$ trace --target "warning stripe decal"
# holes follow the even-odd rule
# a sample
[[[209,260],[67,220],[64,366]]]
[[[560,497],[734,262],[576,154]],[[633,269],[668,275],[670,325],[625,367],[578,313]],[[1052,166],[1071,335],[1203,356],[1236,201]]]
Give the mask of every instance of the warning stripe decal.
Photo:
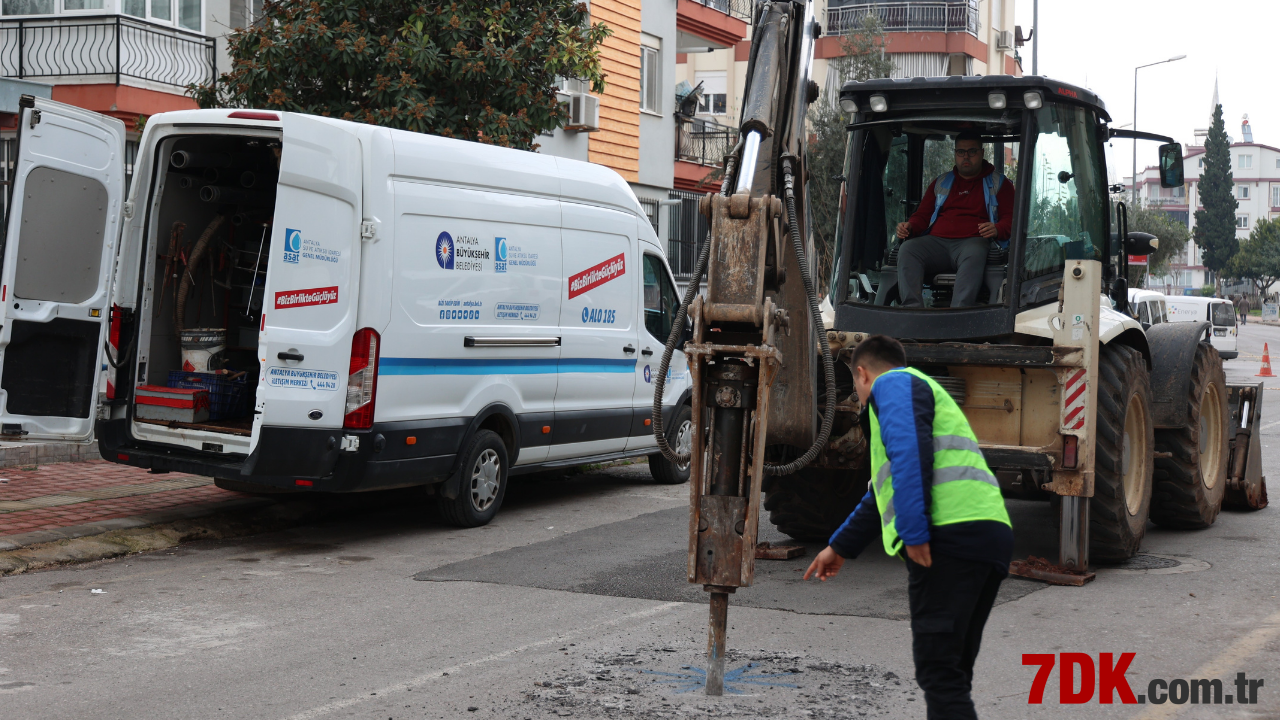
[[[1062,408],[1062,427],[1073,430],[1083,429],[1085,422],[1084,408],[1087,397],[1087,372],[1082,369],[1073,374],[1067,381],[1063,389],[1064,397]]]

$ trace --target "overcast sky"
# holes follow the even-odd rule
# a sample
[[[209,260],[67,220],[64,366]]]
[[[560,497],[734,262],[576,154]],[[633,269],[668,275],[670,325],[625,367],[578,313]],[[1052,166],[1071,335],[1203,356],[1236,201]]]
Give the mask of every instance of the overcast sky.
[[[1242,115],[1247,113],[1256,142],[1280,147],[1280,0],[1217,0],[1210,2],[1183,0],[1039,0],[1039,74],[1093,89],[1104,101],[1116,127],[1134,120],[1134,67],[1185,54],[1186,59],[1139,70],[1137,129],[1171,136],[1186,146],[1193,140],[1193,129],[1209,127],[1215,73],[1228,134],[1239,142]],[[1132,142],[1115,140],[1107,161],[1114,182],[1130,174]],[[1027,32],[1033,25],[1033,0],[1016,0],[1017,23]],[[1138,168],[1157,163],[1156,142],[1138,142]],[[1020,50],[1025,74],[1032,73],[1032,50],[1030,42]]]

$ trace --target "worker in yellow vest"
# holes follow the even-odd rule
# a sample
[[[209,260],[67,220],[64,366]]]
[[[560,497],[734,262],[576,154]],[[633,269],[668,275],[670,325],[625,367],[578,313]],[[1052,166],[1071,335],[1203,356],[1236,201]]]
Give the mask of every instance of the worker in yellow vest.
[[[838,573],[845,559],[855,557],[878,536],[888,554],[906,559],[916,680],[924,692],[929,720],[977,718],[971,697],[972,675],[984,627],[1011,558],[1013,537],[1010,522],[997,481],[987,465],[965,416],[947,392],[932,379],[907,365],[902,344],[889,337],[876,334],[855,347],[852,358],[855,389],[869,415],[872,482],[860,503],[804,574],[824,581]]]

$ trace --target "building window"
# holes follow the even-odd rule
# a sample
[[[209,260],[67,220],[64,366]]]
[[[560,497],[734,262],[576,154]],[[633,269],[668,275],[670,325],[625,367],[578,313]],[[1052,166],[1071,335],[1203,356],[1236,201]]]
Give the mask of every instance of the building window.
[[[696,72],[696,81],[703,84],[703,89],[698,111],[705,114],[720,115],[727,114],[727,89],[726,72]]]
[[[640,57],[640,104],[641,110],[658,113],[662,112],[660,99],[661,75],[662,71],[659,51],[653,48],[642,46]]]
[[[1271,207],[1276,208],[1280,208],[1280,186],[1272,186],[1271,191]]]
[[[1248,221],[1248,215],[1236,215],[1236,227],[1239,229],[1248,229],[1249,224]]]
[[[1239,168],[1244,169],[1252,168],[1252,155],[1247,155],[1243,154],[1239,156]]]
[[[3,0],[2,7],[2,15],[26,15],[51,14],[56,13],[55,0]]]
[[[104,9],[104,0],[64,0],[63,5],[64,11],[73,11],[100,10]]]
[[[1249,199],[1249,186],[1245,185],[1237,185],[1237,195],[1238,199],[1246,200]]]

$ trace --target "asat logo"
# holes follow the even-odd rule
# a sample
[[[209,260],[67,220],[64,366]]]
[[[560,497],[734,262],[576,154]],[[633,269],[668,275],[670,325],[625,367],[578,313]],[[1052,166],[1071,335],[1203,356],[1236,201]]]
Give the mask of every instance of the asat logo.
[[[454,268],[454,263],[455,255],[452,237],[446,232],[441,232],[437,239],[435,253],[438,264],[444,269],[451,270]]]
[[[284,242],[284,261],[290,263],[295,264],[299,263],[299,259],[302,246],[302,238],[299,230],[286,228]]]
[[[495,262],[494,264],[496,273],[505,273],[507,270],[508,251],[506,239],[503,237],[495,237]]]

